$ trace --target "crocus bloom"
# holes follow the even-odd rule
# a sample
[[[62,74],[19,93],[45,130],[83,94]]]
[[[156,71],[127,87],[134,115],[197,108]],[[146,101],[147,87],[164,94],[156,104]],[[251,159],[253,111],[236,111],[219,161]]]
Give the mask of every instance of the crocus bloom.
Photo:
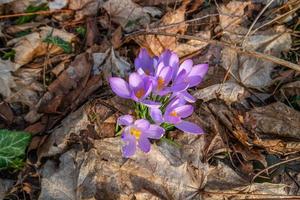
[[[180,91],[185,90],[188,88],[190,88],[196,86],[201,83],[205,74],[207,73],[208,69],[208,64],[200,64],[193,66],[193,61],[190,59],[188,59],[183,62],[176,73],[175,79],[173,81],[173,91],[177,92]]]
[[[172,67],[168,66],[164,66],[164,65],[161,61],[161,64],[160,62],[155,70],[155,74],[153,78],[153,92],[161,96],[165,95],[171,91],[171,88],[169,87],[168,86],[170,82],[172,79],[173,70]]]
[[[164,115],[163,116],[160,110],[156,108],[152,108],[150,112],[150,114],[153,120],[157,123],[168,122],[166,123],[174,124],[175,127],[185,132],[192,134],[202,134],[204,133],[202,129],[197,125],[191,122],[186,121],[181,119],[190,116],[193,112],[193,107],[190,105],[186,105],[184,100],[179,98],[176,98],[170,102],[166,108]]]
[[[134,62],[136,70],[139,74],[144,74],[148,75],[153,76],[155,72],[155,68],[157,61],[157,59],[153,58],[150,56],[145,48],[142,48],[138,56],[135,60]]]
[[[185,60],[180,66],[176,73],[175,77],[173,81],[172,91],[173,93],[172,97],[177,97],[182,98],[189,102],[195,102],[195,98],[187,92],[187,89],[196,86],[201,83],[205,74],[207,73],[208,69],[208,64],[200,64],[193,66],[193,61],[189,59],[190,60]]]
[[[159,106],[160,104],[146,99],[149,95],[151,93],[152,89],[153,86],[152,81],[149,77],[141,75],[135,72],[129,75],[129,85],[126,81],[121,78],[117,77],[112,77],[109,79],[110,85],[114,93],[123,98],[130,99],[134,100],[134,101],[142,103],[148,106]]]
[[[126,157],[131,157],[136,151],[136,146],[138,146],[142,151],[146,153],[150,151],[151,145],[149,139],[160,139],[163,135],[165,131],[163,128],[157,125],[150,124],[147,120],[143,119],[139,119],[135,121],[134,121],[132,116],[130,115],[125,115],[118,118],[118,124],[121,125],[126,126],[123,129],[122,135],[122,139],[125,143],[123,147],[122,148],[123,156]]]

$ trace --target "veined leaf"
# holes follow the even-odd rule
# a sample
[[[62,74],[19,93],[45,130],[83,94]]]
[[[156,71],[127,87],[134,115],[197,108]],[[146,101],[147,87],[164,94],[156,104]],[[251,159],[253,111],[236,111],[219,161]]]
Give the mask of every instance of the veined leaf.
[[[15,168],[20,168],[23,164],[23,160],[25,155],[25,151],[31,139],[31,135],[28,133],[24,132],[12,131],[4,130],[0,130],[0,169]]]
[[[44,42],[48,43],[53,44],[60,47],[64,50],[65,53],[71,53],[72,51],[72,45],[68,42],[67,42],[59,37],[57,36],[47,36],[44,40]]]
[[[39,11],[43,11],[48,10],[48,8],[47,4],[42,4],[38,6],[34,6],[30,5],[26,8],[25,13],[33,13]],[[37,15],[29,15],[27,16],[23,16],[19,17],[16,21],[16,24],[21,25],[19,24],[23,24],[29,22],[34,19]]]

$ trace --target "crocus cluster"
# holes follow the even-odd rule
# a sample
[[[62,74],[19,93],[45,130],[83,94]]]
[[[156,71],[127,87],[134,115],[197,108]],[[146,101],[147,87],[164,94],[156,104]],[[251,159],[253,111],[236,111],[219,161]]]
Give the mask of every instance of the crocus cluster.
[[[151,57],[143,48],[135,60],[135,71],[129,75],[128,81],[118,77],[111,77],[109,81],[112,89],[114,93],[123,98],[130,99],[135,102],[136,119],[134,122],[134,117],[130,115],[125,115],[118,118],[118,126],[122,126],[121,133],[121,137],[124,142],[122,150],[124,157],[131,157],[135,153],[137,146],[146,153],[150,151],[151,143],[153,140],[157,140],[163,137],[166,131],[170,130],[175,127],[187,133],[194,134],[203,134],[203,130],[197,125],[183,119],[190,116],[194,111],[193,107],[190,103],[195,102],[195,98],[188,92],[189,88],[197,86],[202,80],[208,69],[208,64],[203,64],[193,65],[193,61],[190,59],[184,61],[180,64],[178,56],[174,52],[167,50],[158,57]]]

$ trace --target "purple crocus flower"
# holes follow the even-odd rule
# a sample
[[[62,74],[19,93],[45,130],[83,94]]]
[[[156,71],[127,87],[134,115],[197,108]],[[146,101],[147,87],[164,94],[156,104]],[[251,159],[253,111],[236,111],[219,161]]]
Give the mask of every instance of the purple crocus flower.
[[[155,74],[153,78],[153,92],[161,96],[165,95],[171,91],[171,88],[169,87],[168,86],[172,79],[173,69],[172,67],[168,66],[164,66],[163,62],[160,62],[157,67],[155,71]]]
[[[134,121],[132,116],[130,115],[125,115],[118,118],[118,124],[121,125],[126,126],[123,130],[122,135],[122,139],[125,143],[123,147],[122,148],[123,156],[125,157],[129,157],[133,156],[136,151],[136,146],[138,146],[142,151],[146,153],[150,151],[151,145],[149,139],[160,139],[163,135],[165,131],[163,128],[157,125],[150,124],[147,120],[143,119],[139,119],[135,121]]]
[[[193,61],[190,59],[183,61],[176,73],[176,75],[173,81],[172,91],[173,93],[172,97],[177,97],[182,98],[189,102],[195,102],[195,98],[187,92],[187,89],[196,86],[201,83],[205,74],[207,73],[208,69],[208,64],[200,64],[193,66]]]
[[[151,101],[145,99],[148,97],[152,90],[153,86],[152,81],[149,77],[142,75],[139,74],[135,72],[130,74],[129,79],[129,85],[124,79],[117,77],[112,77],[109,79],[110,85],[114,93],[123,98],[130,99],[135,100],[133,101],[139,102],[148,106],[152,106],[159,107],[160,105],[159,103]]]
[[[176,73],[175,79],[173,81],[173,91],[177,92],[180,91],[185,90],[188,88],[190,88],[196,86],[201,83],[205,74],[207,73],[208,69],[208,64],[200,64],[193,66],[193,61],[190,59],[188,59],[183,62]]]
[[[155,67],[157,63],[157,58],[153,58],[150,56],[145,48],[142,48],[137,58],[136,58],[134,62],[136,71],[140,74],[144,74],[148,75],[153,76],[155,72]]]
[[[186,121],[181,119],[190,116],[193,112],[193,106],[185,104],[185,100],[184,100],[180,98],[176,98],[169,103],[164,114],[162,116],[162,112],[157,108],[151,108],[150,113],[151,116],[154,121],[159,124],[163,122],[168,122],[166,123],[174,124],[175,127],[185,132],[192,134],[202,134],[204,133],[202,129],[197,125],[191,122]]]

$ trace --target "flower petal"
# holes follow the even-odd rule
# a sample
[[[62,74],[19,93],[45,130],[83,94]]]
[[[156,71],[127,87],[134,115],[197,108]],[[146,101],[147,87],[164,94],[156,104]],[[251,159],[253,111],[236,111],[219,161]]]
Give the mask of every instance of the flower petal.
[[[150,125],[149,121],[145,119],[139,119],[135,121],[134,124],[137,128],[143,131],[149,129]]]
[[[189,105],[185,105],[177,107],[174,109],[174,113],[175,111],[179,117],[180,115],[180,118],[185,118],[189,116],[193,113],[194,109],[193,106]]]
[[[165,121],[172,124],[176,124],[181,122],[182,121],[180,117],[180,116],[173,115],[173,111],[175,110],[171,109],[173,110],[166,110],[165,114],[164,112],[164,117],[163,117]]]
[[[125,143],[122,148],[122,152],[124,157],[128,157],[126,158],[133,156],[136,151],[136,138],[132,135],[127,133],[123,133],[125,134],[122,134],[122,139]]]
[[[189,74],[189,76],[199,76],[203,78],[207,72],[208,70],[208,64],[199,64],[194,66]]]
[[[193,61],[190,59],[185,60],[182,64],[181,64],[177,73],[178,74],[183,70],[185,70],[188,74],[192,69],[193,65]]]
[[[144,84],[143,80],[142,75],[139,74],[134,72],[135,73],[131,73],[129,77],[129,85],[135,92],[139,89],[143,88]]]
[[[143,69],[144,72],[149,75],[153,75],[154,71],[153,62],[153,60],[145,48],[142,48],[138,56],[135,60],[134,62],[136,69],[136,70],[141,69]]]
[[[203,134],[204,134],[204,132],[199,126],[194,123],[186,121],[181,121],[180,123],[176,124],[175,123],[175,127],[187,133],[194,134],[198,134],[196,135]]]
[[[162,69],[159,75],[160,78],[164,81],[164,85],[168,85],[168,84],[172,78],[172,67],[166,67]]]
[[[127,82],[121,78],[116,77],[112,77],[110,78],[109,79],[110,85],[114,93],[123,98],[130,98],[131,94],[131,91]]]
[[[178,92],[186,90],[189,86],[190,85],[186,82],[179,82],[181,83],[174,84],[171,89],[173,92]]]
[[[195,97],[193,97],[190,93],[189,95],[188,91],[184,90],[186,91],[179,92],[181,93],[176,94],[180,99],[184,99],[186,101],[190,103],[194,103],[196,101]]]
[[[160,109],[158,108],[150,108],[150,115],[154,122],[158,124],[162,123],[163,121],[162,113]]]
[[[123,125],[128,126],[132,124],[133,122],[133,117],[130,115],[124,115],[119,117],[117,122],[119,125]]]
[[[151,145],[151,144],[148,138],[147,138],[145,133],[143,134],[142,134],[138,141],[138,145],[141,150],[146,153],[148,153],[150,151]]]
[[[147,97],[148,97],[148,95],[152,92],[153,86],[152,79],[151,79],[148,77],[144,77],[144,89],[145,93],[143,97],[140,99],[143,99]]]
[[[154,108],[159,108],[161,105],[161,103],[149,100],[143,100],[141,103],[149,107]]]
[[[150,128],[146,131],[147,135],[148,138],[155,139],[159,139],[163,136],[165,132],[164,128],[161,127],[157,125],[150,125]]]
[[[199,85],[203,79],[201,76],[189,76],[188,80],[189,78],[189,88]]]

